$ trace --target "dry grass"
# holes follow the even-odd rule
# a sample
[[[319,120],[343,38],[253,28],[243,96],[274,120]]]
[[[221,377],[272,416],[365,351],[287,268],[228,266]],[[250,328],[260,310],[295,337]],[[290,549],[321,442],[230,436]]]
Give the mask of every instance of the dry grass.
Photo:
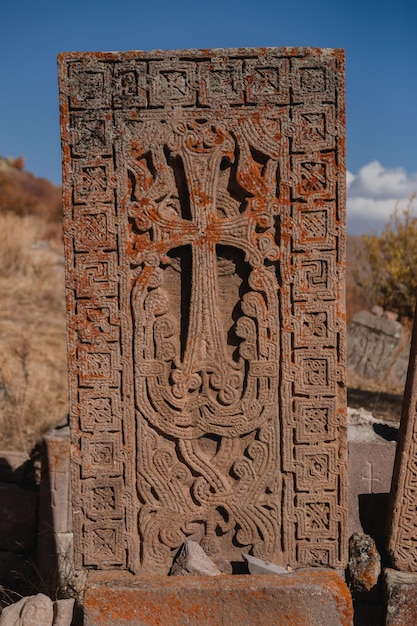
[[[347,322],[348,324],[357,312],[364,309],[371,310],[372,306],[368,293],[359,287],[356,279],[356,275],[358,270],[358,259],[363,248],[363,242],[361,236],[348,235],[346,251],[347,258],[346,271],[346,304]],[[361,268],[362,272],[366,272],[366,268]]]
[[[65,319],[64,282],[62,255],[59,241],[42,241],[45,231],[46,224],[42,219],[31,216],[19,216],[12,213],[0,214],[0,301],[1,305],[0,324],[0,448],[5,448],[29,451],[45,431],[63,419],[67,411],[66,339]]]

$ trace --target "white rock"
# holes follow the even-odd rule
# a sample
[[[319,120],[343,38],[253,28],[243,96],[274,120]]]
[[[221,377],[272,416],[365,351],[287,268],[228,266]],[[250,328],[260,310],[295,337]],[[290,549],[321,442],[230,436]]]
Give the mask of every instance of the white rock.
[[[206,554],[203,549],[198,543],[191,540],[186,540],[179,550],[175,558],[169,574],[172,576],[185,576],[189,575],[194,576],[202,575],[207,576],[213,576],[220,575],[221,572],[213,562]]]
[[[20,601],[4,608],[0,616],[0,626],[53,626],[54,611],[53,610],[53,604],[49,597],[43,594],[36,595],[22,598]]]
[[[58,600],[54,602],[54,615],[53,626],[71,626],[72,619],[75,600],[72,598],[70,599],[64,599]]]
[[[377,434],[374,428],[374,425],[387,427],[393,429],[398,430],[399,424],[395,422],[382,420],[375,418],[370,412],[363,408],[355,408],[347,407],[348,425],[348,441],[384,441],[384,438]]]
[[[250,574],[285,574],[289,573],[287,569],[283,567],[247,554],[241,554],[247,563]]]

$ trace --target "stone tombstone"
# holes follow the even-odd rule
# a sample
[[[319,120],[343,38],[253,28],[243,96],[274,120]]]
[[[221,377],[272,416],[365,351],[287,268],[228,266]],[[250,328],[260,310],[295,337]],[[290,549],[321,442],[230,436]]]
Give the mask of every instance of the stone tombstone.
[[[358,312],[349,324],[347,338],[347,353],[349,370],[361,377],[382,382],[389,378],[390,371],[400,355],[401,350],[404,339],[402,327],[398,321],[363,310]],[[406,371],[404,371],[404,381],[397,380],[397,384],[404,384]],[[396,379],[394,375],[390,377]]]
[[[396,452],[391,488],[388,516],[388,552],[394,567],[401,570],[417,572],[417,309],[416,312],[412,336],[408,371],[403,403],[398,442]]]
[[[64,198],[75,549],[77,567],[127,569],[137,573],[167,574],[176,550],[187,538],[198,542],[215,562],[242,561],[242,551],[282,565],[343,567],[346,563],[346,447],[344,263],[345,259],[344,55],[342,50],[287,48],[102,53],[63,53],[59,59]]]

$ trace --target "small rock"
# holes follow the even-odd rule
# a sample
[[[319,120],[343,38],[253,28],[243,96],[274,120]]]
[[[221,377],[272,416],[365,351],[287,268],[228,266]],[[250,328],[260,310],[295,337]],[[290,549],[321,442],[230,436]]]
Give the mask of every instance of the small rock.
[[[199,576],[197,575],[214,576],[219,575],[222,573],[213,562],[206,554],[203,549],[198,543],[188,539],[180,548],[173,562],[169,575],[174,576]]]
[[[75,600],[74,597],[70,599],[64,599],[58,600],[53,603],[54,609],[54,615],[53,626],[71,626],[72,619]]]
[[[247,554],[241,554],[247,563],[250,574],[285,574],[289,573],[287,569],[283,567]]]
[[[383,315],[388,319],[389,319],[393,321],[397,321],[399,316],[398,314],[390,311],[384,311]]]
[[[376,548],[375,542],[370,536],[363,533],[354,533],[349,540],[349,553],[348,576],[349,583],[352,593],[370,592],[377,584],[381,571],[381,567],[380,556]]]
[[[384,311],[383,307],[376,305],[371,310],[373,314],[381,318],[384,313]]]
[[[390,440],[396,438],[399,426],[396,422],[375,418],[370,412],[363,408],[355,408],[347,407],[348,425],[348,438],[349,442],[353,441],[364,442],[383,442],[387,440],[387,437],[384,438],[381,433],[388,430],[391,433]]]
[[[43,594],[35,595],[23,598],[16,603],[4,608],[0,616],[0,626],[53,626],[53,616],[54,618],[53,604],[49,597]],[[61,626],[67,626],[63,624]]]
[[[386,626],[409,626],[417,624],[417,573],[398,571],[388,568],[384,570],[384,580],[386,604]]]

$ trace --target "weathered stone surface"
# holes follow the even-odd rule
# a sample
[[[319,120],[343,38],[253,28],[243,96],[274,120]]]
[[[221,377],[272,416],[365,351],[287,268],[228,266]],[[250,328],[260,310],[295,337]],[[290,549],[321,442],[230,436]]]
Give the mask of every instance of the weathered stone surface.
[[[0,615],[0,626],[53,626],[53,603],[45,594],[38,594],[31,596],[22,598],[20,601],[4,608]]]
[[[31,549],[35,544],[37,528],[38,496],[36,491],[26,489],[14,484],[0,483],[0,550],[22,552]]]
[[[41,516],[46,515],[45,519],[40,518],[40,529],[42,533],[53,527],[53,533],[61,533],[70,532],[72,528],[71,496],[70,485],[70,435],[68,427],[50,431],[43,437],[42,468],[42,476],[40,494]]]
[[[53,603],[54,611],[54,615],[53,626],[71,626],[73,614],[75,600],[72,598],[68,599],[57,600]]]
[[[384,569],[384,576],[386,603],[386,617],[385,626],[415,626],[417,623],[417,574],[408,572],[401,572],[391,569]]]
[[[409,349],[409,335],[405,333],[400,323],[392,318],[386,313],[379,315],[366,311],[360,311],[354,317],[348,327],[347,343],[348,349],[348,367],[350,372],[368,379],[394,386],[405,384],[406,367],[405,362]]]
[[[342,50],[286,48],[188,51],[64,54],[59,59],[64,169],[63,173],[74,497],[76,567],[129,569],[138,572],[167,574],[175,551],[188,538],[199,542],[211,558],[239,561],[243,550],[283,565],[346,566],[346,488],[344,290],[344,222],[345,182],[344,141],[344,56]]]
[[[264,575],[273,574],[285,574],[289,571],[281,566],[263,560],[246,554],[242,554],[248,566],[249,573],[253,575],[264,574]]]
[[[161,626],[167,624],[174,626],[196,625],[209,626],[232,623],[247,626],[262,624],[285,626],[351,626],[353,617],[351,597],[346,585],[336,573],[318,568],[313,570],[274,576],[238,576],[161,578],[156,576],[144,577],[135,577],[125,573],[90,572],[86,592],[84,607],[85,611],[84,626]]]
[[[387,383],[393,387],[404,387],[406,380],[409,360],[410,356],[410,343],[411,335],[409,331],[408,331],[401,344],[403,346],[397,354],[395,359],[390,369],[387,379]]]
[[[417,314],[414,321],[409,364],[400,425],[399,438],[397,446],[392,483],[390,504],[388,516],[388,550],[393,566],[399,569],[410,571],[417,571],[417,468],[416,460],[417,456]]]
[[[32,596],[24,597],[19,601],[3,609],[0,615],[0,626],[71,626],[75,599],[65,599],[52,602],[49,597],[43,594],[38,594]]]
[[[68,427],[48,432],[44,437],[42,448],[42,477],[40,489],[39,532],[37,546],[37,563],[40,574],[48,592],[52,595],[58,589],[64,590],[71,582],[74,577],[74,558],[71,507],[70,472],[70,439]]]
[[[349,452],[349,477],[348,481],[349,487],[348,507],[349,513],[349,534],[365,532],[364,531],[385,544],[384,538],[388,500],[388,495],[390,491],[395,454],[396,445],[395,441],[384,441],[374,433],[374,440],[356,441],[349,440],[348,448]]]
[[[377,585],[379,577],[381,573],[381,560],[374,539],[364,533],[354,533],[349,541],[349,552],[348,575],[349,584],[350,588],[353,593],[364,592],[369,592]]]
[[[221,571],[217,567],[206,554],[199,544],[188,539],[181,547],[175,558],[169,574],[172,576],[184,576],[191,575],[195,576],[202,575],[213,576],[220,575]]]

